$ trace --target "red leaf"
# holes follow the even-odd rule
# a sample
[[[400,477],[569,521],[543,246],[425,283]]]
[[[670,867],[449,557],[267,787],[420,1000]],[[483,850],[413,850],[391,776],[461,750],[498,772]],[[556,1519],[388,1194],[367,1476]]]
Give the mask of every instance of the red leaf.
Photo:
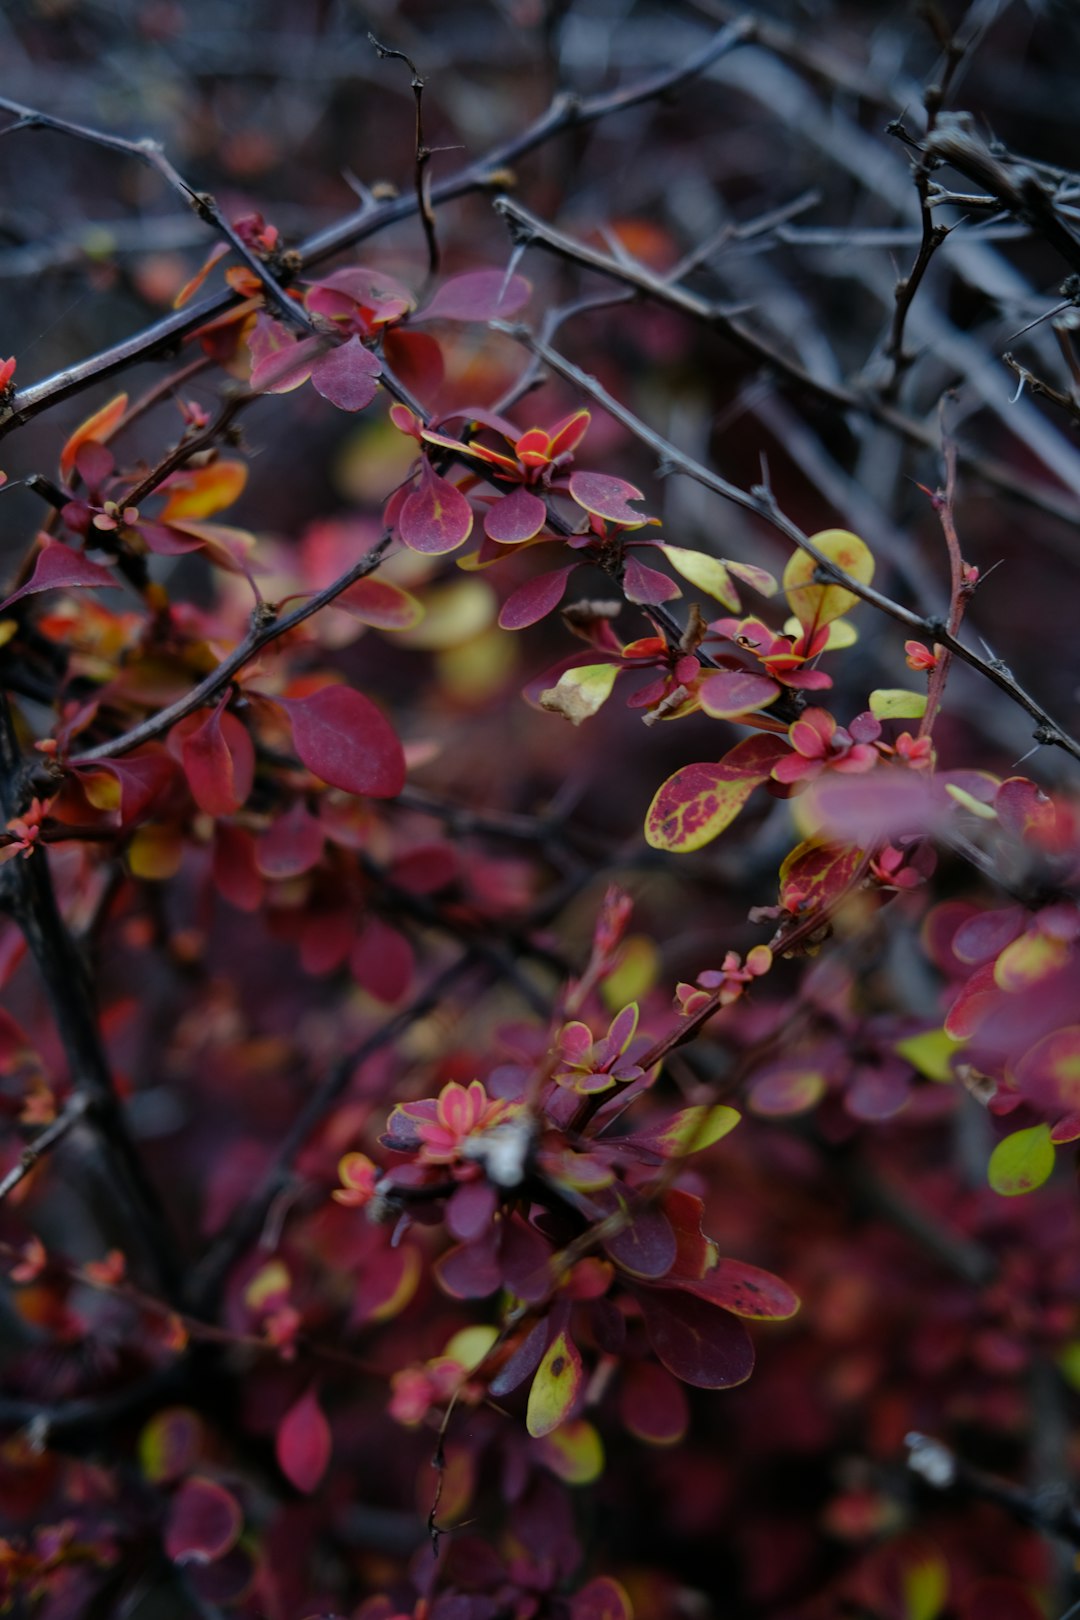
[[[0,603],[0,613],[23,597],[47,590],[61,588],[120,588],[120,583],[112,572],[59,542],[49,542],[39,551],[31,579]]]
[[[625,594],[630,601],[644,605],[651,605],[681,597],[682,593],[679,587],[664,574],[643,565],[631,556],[625,563],[623,582]]]
[[[425,309],[413,318],[413,323],[434,319],[469,321],[484,321],[511,316],[523,307],[531,295],[531,285],[524,277],[517,275],[507,278],[503,270],[476,270],[451,278],[441,286]]]
[[[771,704],[780,694],[780,687],[775,681],[751,672],[738,670],[730,671],[725,670],[710,675],[702,682],[698,692],[702,708],[711,716],[717,718],[735,718]]]
[[[218,821],[216,825],[212,869],[214,887],[228,903],[245,912],[257,911],[262,899],[263,883],[256,864],[254,840],[248,830]]]
[[[413,396],[435,396],[442,383],[445,370],[441,346],[430,334],[394,328],[386,332],[383,342],[383,352],[396,377]]]
[[[740,1317],[763,1320],[787,1320],[799,1310],[800,1299],[782,1279],[763,1269],[732,1259],[722,1258],[699,1278],[687,1279],[670,1277],[666,1280],[670,1285],[687,1291]]]
[[[204,722],[181,737],[181,754],[184,770],[195,801],[203,812],[214,817],[231,815],[244,804],[252,789],[255,765],[254,747],[246,727],[232,714],[216,708]]]
[[[389,798],[399,794],[405,782],[405,761],[402,746],[394,730],[376,706],[361,694],[345,686],[326,686],[303,700],[279,700],[290,714],[295,748],[302,762],[326,783],[353,794]]]
[[[383,630],[398,631],[413,628],[423,616],[423,609],[418,599],[400,587],[387,580],[369,577],[358,580],[335,598],[334,608],[344,611],[368,625]]]
[[[636,1289],[650,1342],[660,1361],[674,1376],[696,1387],[715,1389],[735,1386],[749,1379],[754,1363],[753,1345],[743,1324],[721,1308],[684,1292]]]
[[[504,544],[518,544],[532,539],[540,532],[547,518],[547,510],[543,500],[521,486],[491,506],[484,519],[484,531],[491,540]]]
[[[441,555],[457,549],[469,537],[473,522],[472,508],[460,490],[436,473],[425,458],[421,463],[420,484],[402,503],[398,521],[401,539],[413,550],[430,555]]]
[[[208,1563],[225,1555],[238,1540],[243,1522],[240,1506],[230,1492],[213,1480],[200,1476],[192,1476],[185,1481],[171,1501],[165,1528],[164,1543],[167,1555],[177,1563]]]
[[[283,1473],[298,1490],[309,1494],[316,1489],[324,1475],[330,1460],[332,1444],[329,1424],[320,1406],[314,1389],[309,1389],[287,1413],[278,1428],[276,1438],[276,1452],[278,1463]]]
[[[355,913],[350,907],[330,911],[320,910],[311,912],[305,919],[300,932],[300,960],[304,971],[316,977],[334,971],[346,961],[355,935]]]
[[[390,868],[389,876],[392,883],[417,895],[433,894],[457,879],[460,869],[460,859],[453,847],[447,844],[432,844],[416,848],[395,859]]]
[[[364,409],[377,394],[377,379],[382,369],[378,360],[361,342],[358,336],[353,336],[345,343],[333,349],[316,361],[311,371],[312,385],[320,395],[341,409],[352,412]]]
[[[168,753],[159,746],[152,745],[143,752],[135,753],[120,760],[103,759],[86,768],[75,768],[91,801],[99,808],[114,808],[119,810],[120,825],[125,828],[142,818],[159,802],[174,784],[178,775],[177,767]],[[119,789],[119,804],[115,803],[115,790],[111,790],[112,802],[104,805],[94,786],[93,777],[103,775],[111,777]]]
[[[624,527],[641,527],[649,521],[646,515],[634,510],[628,503],[645,499],[643,493],[627,481],[605,474],[579,471],[572,474],[569,481],[569,491],[573,499],[587,511]]]
[[[503,604],[498,620],[500,627],[509,630],[522,629],[540,621],[557,606],[564,596],[568,579],[576,564],[537,576],[516,589]]]

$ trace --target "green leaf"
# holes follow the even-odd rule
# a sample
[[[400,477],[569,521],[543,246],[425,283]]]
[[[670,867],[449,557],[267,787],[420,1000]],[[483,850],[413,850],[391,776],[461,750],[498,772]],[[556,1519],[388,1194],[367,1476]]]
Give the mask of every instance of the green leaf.
[[[989,1161],[988,1174],[989,1183],[993,1190],[1003,1196],[1016,1196],[1036,1189],[1048,1180],[1054,1167],[1055,1153],[1048,1124],[1040,1125],[1015,1132],[1002,1140],[994,1150]]]
[[[877,719],[921,719],[926,712],[927,698],[925,694],[903,689],[875,689],[869,695],[869,705],[872,712]]]

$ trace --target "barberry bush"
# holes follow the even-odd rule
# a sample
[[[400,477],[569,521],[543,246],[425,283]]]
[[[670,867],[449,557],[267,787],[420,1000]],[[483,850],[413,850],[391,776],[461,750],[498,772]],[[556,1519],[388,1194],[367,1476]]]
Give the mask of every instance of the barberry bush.
[[[1074,13],[1018,3],[738,8],[723,1],[367,7],[40,4],[10,12],[0,147],[5,186],[0,424],[5,587],[0,602],[0,1613],[50,1620],[194,1615],[259,1620],[692,1620],[712,1614],[822,1620],[1033,1620],[1071,1610],[1080,1537],[1080,1233],[1071,1165],[1080,1135],[1080,818],[1075,587],[1080,494],[1080,244]]]

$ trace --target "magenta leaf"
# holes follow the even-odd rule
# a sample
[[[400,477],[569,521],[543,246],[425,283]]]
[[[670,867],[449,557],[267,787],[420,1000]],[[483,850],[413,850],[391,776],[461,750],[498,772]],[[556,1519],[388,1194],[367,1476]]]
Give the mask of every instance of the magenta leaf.
[[[569,491],[573,499],[588,512],[625,527],[641,527],[649,521],[646,515],[634,510],[628,503],[645,499],[643,493],[627,481],[609,475],[577,470],[569,479]]]
[[[49,542],[39,551],[31,579],[0,603],[0,611],[4,611],[15,602],[26,596],[47,590],[61,588],[119,588],[120,583],[109,570],[59,542]]]
[[[628,557],[625,564],[623,584],[625,594],[630,601],[643,605],[651,605],[681,597],[682,591],[670,578],[656,570],[644,566],[633,557]]]
[[[440,287],[424,310],[414,317],[413,323],[435,319],[466,321],[487,321],[497,318],[507,318],[522,308],[531,295],[531,284],[518,274],[507,278],[502,270],[492,269],[471,272],[451,278]]]
[[[353,336],[345,343],[333,349],[316,361],[311,371],[312,385],[320,395],[341,409],[352,412],[364,409],[376,395],[377,379],[382,369],[379,361],[361,342],[358,336]]]
[[[326,686],[305,699],[279,700],[289,713],[296,750],[302,762],[327,784],[353,794],[387,798],[397,796],[405,782],[405,761],[402,745],[390,724],[370,700],[347,686]]]
[[[364,923],[353,945],[349,960],[350,970],[358,983],[379,1001],[390,1005],[401,999],[408,989],[413,976],[415,961],[412,945],[400,932],[377,917],[369,917]]]
[[[453,1297],[461,1299],[482,1298],[494,1292],[501,1285],[502,1273],[496,1249],[496,1230],[492,1225],[481,1240],[459,1245],[442,1255],[435,1265],[435,1273],[442,1288]]]
[[[639,1278],[657,1280],[665,1276],[671,1269],[677,1257],[676,1239],[670,1223],[661,1210],[643,1205],[634,1212],[627,1226],[604,1243],[605,1252],[623,1270]]]
[[[332,1446],[330,1426],[320,1406],[314,1389],[309,1389],[286,1414],[278,1428],[276,1438],[276,1456],[281,1470],[297,1490],[309,1494],[314,1491],[322,1479],[330,1460]]]
[[[497,1195],[495,1190],[487,1181],[475,1181],[462,1184],[448,1201],[446,1219],[448,1228],[453,1236],[463,1242],[469,1242],[479,1237],[494,1216],[497,1205]]]
[[[521,486],[492,505],[484,519],[484,531],[490,539],[503,544],[516,544],[530,540],[540,532],[547,518],[547,510],[543,500]]]
[[[633,1620],[633,1611],[628,1595],[619,1582],[610,1577],[602,1576],[591,1581],[570,1599],[569,1620]]]
[[[297,342],[281,323],[260,315],[248,342],[253,362],[249,385],[253,393],[285,393],[298,388],[309,378],[315,361],[325,351],[326,339],[315,335]]]
[[[686,1293],[643,1288],[636,1290],[650,1342],[659,1360],[677,1379],[697,1387],[715,1389],[731,1387],[746,1381],[753,1370],[754,1354],[752,1342],[744,1326],[724,1309]]]
[[[239,1504],[229,1491],[213,1480],[200,1476],[191,1476],[183,1483],[171,1501],[165,1527],[164,1543],[167,1554],[175,1562],[205,1564],[224,1556],[237,1542],[244,1522]]]
[[[438,475],[426,460],[421,461],[420,483],[401,505],[398,523],[401,538],[412,550],[431,555],[441,555],[457,549],[469,537],[473,522],[472,508],[463,494],[447,480]]]
[[[543,1317],[534,1324],[490,1382],[489,1391],[493,1397],[498,1398],[513,1391],[534,1373],[544,1355],[552,1325],[548,1317]]]
[[[554,609],[564,596],[568,579],[576,564],[537,576],[516,589],[503,604],[498,620],[500,627],[509,630],[519,630],[538,622]]]
[[[259,838],[256,848],[257,869],[266,877],[281,880],[301,875],[316,866],[323,856],[324,835],[321,823],[309,813],[303,803],[298,800]]]

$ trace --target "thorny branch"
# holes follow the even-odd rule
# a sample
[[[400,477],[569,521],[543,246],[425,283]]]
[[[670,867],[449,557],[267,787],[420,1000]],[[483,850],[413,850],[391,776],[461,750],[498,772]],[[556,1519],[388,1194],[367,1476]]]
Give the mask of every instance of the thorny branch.
[[[559,375],[597,403],[653,451],[660,472],[685,474],[716,494],[760,518],[816,561],[822,581],[839,584],[913,633],[941,645],[976,670],[1005,693],[1037,722],[1033,735],[1038,743],[1057,746],[1080,761],[1080,743],[1054,721],[1046,709],[997,660],[989,659],[963,644],[944,621],[921,615],[840,571],[789,518],[781,512],[770,489],[760,485],[746,492],[684,453],[629,411],[596,380],[523,327],[501,326]]]

